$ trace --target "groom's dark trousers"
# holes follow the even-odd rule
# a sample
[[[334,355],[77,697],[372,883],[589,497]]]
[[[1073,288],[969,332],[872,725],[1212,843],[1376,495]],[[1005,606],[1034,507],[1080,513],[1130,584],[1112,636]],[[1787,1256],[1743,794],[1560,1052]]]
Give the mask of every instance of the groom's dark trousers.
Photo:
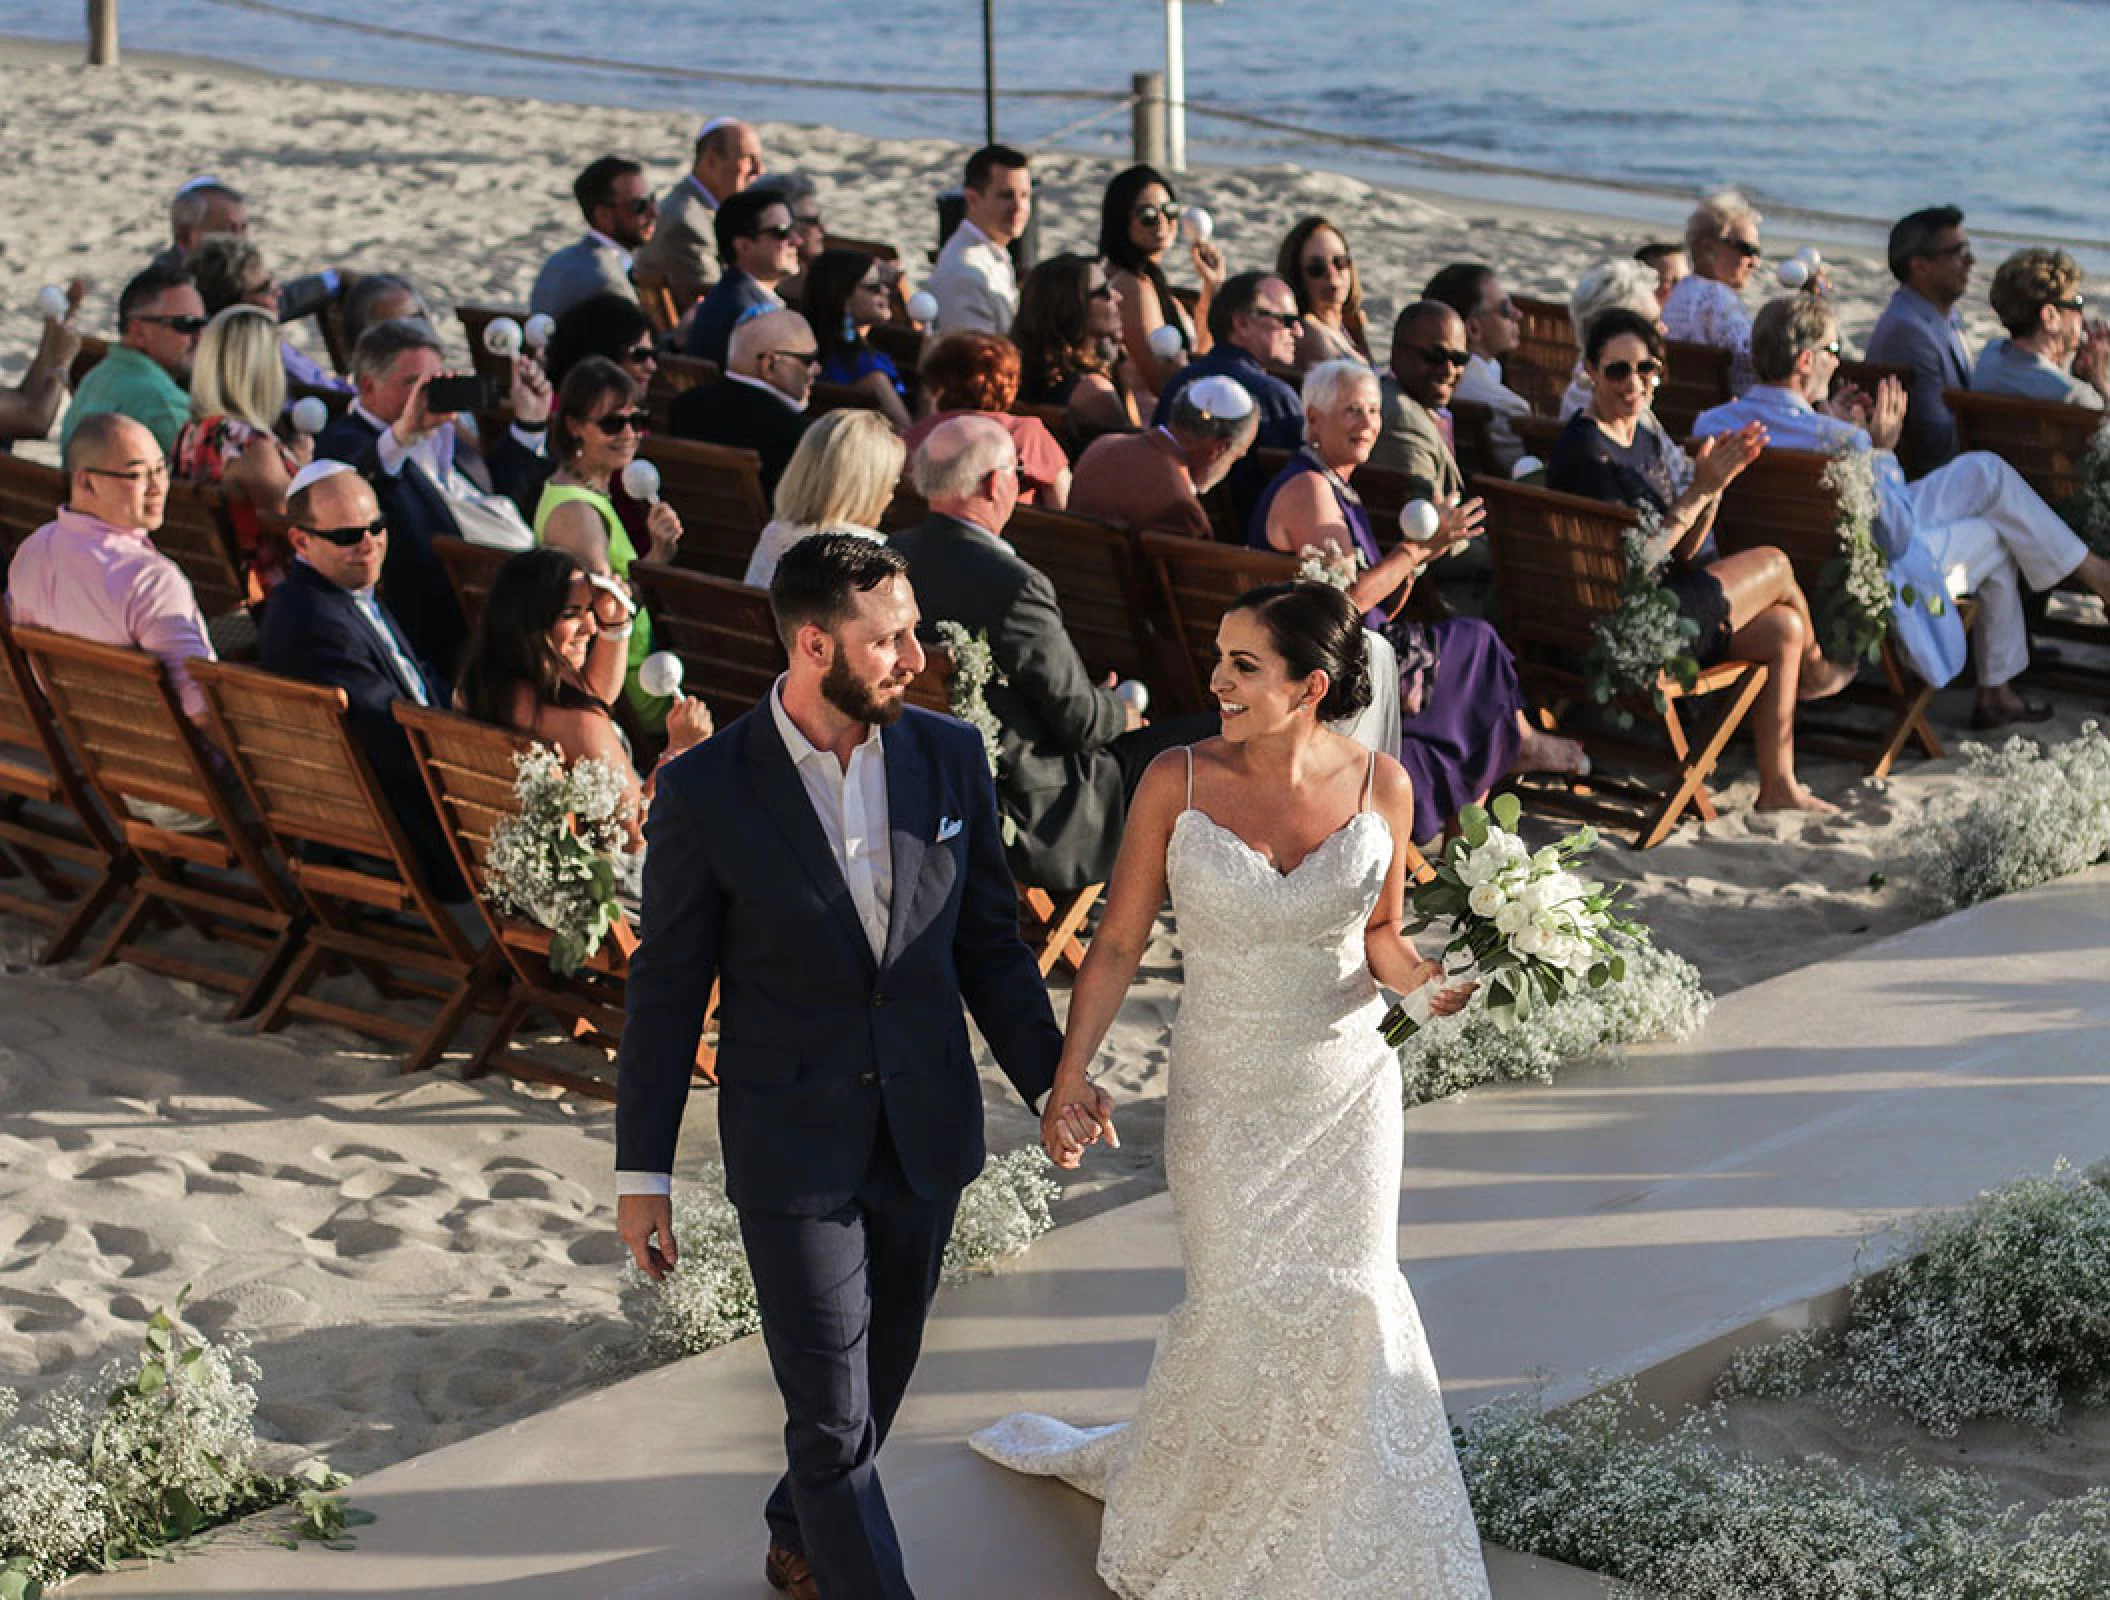
[[[1016,891],[1004,858],[992,784],[978,734],[960,723],[912,708],[882,734],[891,878],[886,938],[878,958],[768,701],[661,770],[648,824],[642,945],[632,963],[619,1077],[617,1168],[624,1173],[670,1173],[708,995],[719,983],[719,1124],[727,1182],[755,1280],[767,1349],[786,1408],[787,1471],[765,1513],[774,1541],[806,1556],[825,1600],[906,1600],[911,1595],[875,1462],[912,1373],[960,1191],[984,1163],[981,1097],[961,1003],[1029,1106],[1051,1087],[1061,1042],[1039,971],[1018,933]]]

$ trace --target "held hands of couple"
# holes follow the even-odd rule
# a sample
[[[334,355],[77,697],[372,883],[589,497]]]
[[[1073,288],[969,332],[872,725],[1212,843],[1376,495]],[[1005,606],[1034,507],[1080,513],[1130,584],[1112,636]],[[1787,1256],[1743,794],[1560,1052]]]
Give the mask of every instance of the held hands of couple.
[[[639,1268],[654,1282],[662,1281],[677,1263],[679,1253],[673,1229],[671,1196],[650,1194],[625,1194],[618,1197],[617,1230]]]
[[[1113,1102],[1106,1092],[1087,1079],[1071,1081],[1059,1080],[1049,1094],[1041,1119],[1041,1142],[1052,1163],[1067,1171],[1079,1167],[1084,1149],[1103,1138],[1113,1150],[1120,1147],[1112,1116]]]

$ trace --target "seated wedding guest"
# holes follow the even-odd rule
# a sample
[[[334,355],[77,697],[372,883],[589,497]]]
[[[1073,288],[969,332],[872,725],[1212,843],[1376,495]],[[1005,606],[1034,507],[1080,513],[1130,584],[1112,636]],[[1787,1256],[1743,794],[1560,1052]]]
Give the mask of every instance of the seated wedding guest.
[[[1003,335],[1009,332],[1017,307],[1018,285],[1009,246],[1026,231],[1032,208],[1032,186],[1028,155],[1007,146],[992,144],[975,151],[966,164],[963,188],[964,218],[946,240],[923,288],[938,302],[931,333],[974,331]]]
[[[732,333],[725,373],[719,380],[694,387],[675,398],[669,420],[669,432],[675,437],[751,450],[760,456],[760,479],[764,494],[772,494],[811,420],[807,403],[819,358],[814,334],[800,313],[781,310],[760,313],[741,323]]]
[[[963,415],[981,415],[1005,430],[1014,441],[1019,475],[1019,503],[1057,510],[1066,507],[1072,474],[1067,455],[1043,422],[1036,417],[1015,415],[1010,409],[1018,394],[1021,366],[1018,348],[1002,336],[980,333],[947,334],[924,348],[920,371],[932,411],[903,432],[903,444],[912,455],[937,426]]]
[[[1459,616],[1431,624],[1398,617],[1423,566],[1476,537],[1485,522],[1481,502],[1448,508],[1429,544],[1404,541],[1382,553],[1369,517],[1350,483],[1380,435],[1382,404],[1378,376],[1358,361],[1322,363],[1307,376],[1303,394],[1310,439],[1274,479],[1255,508],[1248,543],[1297,555],[1314,548],[1354,560],[1359,568],[1347,591],[1370,627],[1386,635],[1397,658],[1401,714],[1399,758],[1415,782],[1415,839],[1428,840],[1447,828],[1461,806],[1482,800],[1494,783],[1513,770],[1584,771],[1581,745],[1534,729],[1526,718],[1513,659],[1489,623]]]
[[[552,386],[561,386],[572,367],[587,356],[599,356],[619,364],[644,390],[658,370],[658,357],[650,321],[637,301],[607,292],[582,300],[558,319],[543,354],[544,369]]]
[[[175,270],[187,268],[191,254],[205,238],[217,235],[248,236],[250,230],[245,196],[209,175],[190,179],[178,189],[169,209],[172,243],[154,258],[153,265]],[[287,281],[281,287],[278,313],[282,322],[317,315],[349,286],[354,277],[333,267]]]
[[[1891,273],[1898,284],[1867,341],[1865,357],[1870,361],[1911,369],[1906,442],[1916,470],[1927,471],[1952,459],[1958,448],[1954,419],[1942,396],[1944,389],[1968,389],[1973,365],[1959,307],[1968,289],[1974,258],[1959,207],[1938,206],[1911,213],[1892,226],[1886,255]]]
[[[1448,305],[1425,299],[1402,309],[1394,325],[1388,370],[1379,381],[1382,403],[1381,433],[1367,459],[1376,466],[1405,475],[1412,494],[1444,506],[1463,495],[1464,479],[1456,459],[1449,404],[1469,360],[1462,317]]]
[[[635,251],[634,266],[668,281],[677,307],[684,313],[706,294],[717,276],[717,247],[713,213],[727,199],[744,189],[764,172],[764,160],[758,137],[750,126],[734,118],[713,118],[702,125],[695,141],[692,168],[661,202],[658,223],[651,237]]]
[[[1487,407],[1491,414],[1489,440],[1496,468],[1506,476],[1524,451],[1515,429],[1515,418],[1531,414],[1530,402],[1505,384],[1500,360],[1516,348],[1522,333],[1523,319],[1492,267],[1478,263],[1455,263],[1442,268],[1424,288],[1423,299],[1448,305],[1462,318],[1468,361],[1450,398]]]
[[[1278,252],[1275,274],[1291,287],[1302,321],[1292,364],[1302,373],[1329,359],[1355,359],[1374,366],[1364,327],[1361,287],[1356,265],[1341,231],[1323,216],[1306,216],[1291,229]]]
[[[611,709],[624,690],[631,621],[618,596],[592,583],[584,566],[567,549],[547,547],[514,554],[496,574],[463,657],[454,697],[454,708],[477,720],[526,734],[552,747],[567,761],[599,759],[625,781],[632,845],[643,846],[642,820],[653,783],[639,784],[630,749]],[[702,700],[678,694],[666,713],[667,744],[659,765],[710,737],[711,717]]]
[[[296,433],[291,444],[274,432],[285,406],[286,384],[275,321],[262,309],[238,302],[213,316],[200,340],[192,380],[192,418],[179,434],[172,462],[174,475],[196,486],[222,488],[247,569],[256,588],[268,595],[282,578],[288,553],[275,539],[260,540],[257,511],[281,515],[292,478],[313,455],[314,438]]]
[[[1140,421],[1120,367],[1120,301],[1103,264],[1073,253],[1062,253],[1036,264],[1023,285],[1010,335],[1021,356],[1020,398],[1030,404],[1064,406],[1070,437],[1087,441],[1109,431],[1134,429]]]
[[[1784,554],[1769,546],[1718,557],[1711,530],[1721,495],[1767,442],[1766,429],[1758,422],[1702,442],[1688,462],[1690,487],[1678,491],[1667,460],[1684,452],[1640,423],[1664,369],[1664,342],[1652,321],[1633,312],[1613,309],[1593,320],[1584,341],[1592,385],[1590,407],[1571,418],[1548,465],[1547,487],[1656,515],[1673,563],[1664,584],[1678,600],[1680,613],[1700,627],[1690,651],[1703,667],[1725,658],[1761,662],[1770,670],[1751,719],[1760,779],[1757,808],[1834,812],[1839,809],[1802,786],[1795,769],[1793,718],[1795,703],[1836,693],[1854,679],[1855,668],[1823,659],[1806,599]]]
[[[1873,398],[1853,392],[1828,399],[1839,361],[1838,327],[1829,306],[1811,297],[1792,294],[1769,302],[1754,321],[1753,354],[1759,381],[1741,400],[1703,412],[1694,425],[1697,436],[1727,433],[1757,421],[1775,446],[1834,454],[1850,450],[1867,456],[1878,499],[1873,535],[1890,563],[1892,585],[1937,598],[1946,592],[1944,575],[1961,570],[1965,589],[1980,602],[1974,631],[1980,687],[1971,726],[1980,730],[2050,718],[2051,707],[2027,703],[2010,685],[2030,661],[2021,583],[2042,592],[2069,578],[2110,600],[2110,562],[2093,553],[2007,463],[1986,452],[1966,452],[1908,485],[1894,455],[1908,412],[1907,392],[1891,378]],[[1935,618],[1923,606],[1899,604],[1892,609],[1899,642],[1920,677],[1941,687],[1961,668],[1965,643],[1951,607]]]
[[[1655,241],[1644,244],[1634,252],[1634,259],[1653,271],[1656,277],[1655,292],[1659,310],[1679,281],[1690,275],[1691,263],[1682,244],[1668,241]]]
[[[286,500],[293,560],[263,615],[258,638],[259,664],[272,673],[345,691],[347,728],[362,750],[429,883],[447,900],[462,896],[461,882],[403,729],[390,710],[399,699],[423,706],[448,704],[445,682],[416,656],[377,592],[389,535],[371,486],[348,464],[324,460],[305,465],[293,480]]]
[[[1303,441],[1304,415],[1298,392],[1268,369],[1290,366],[1301,321],[1290,286],[1272,273],[1241,273],[1224,281],[1208,312],[1214,347],[1181,368],[1157,398],[1151,420],[1160,426],[1168,419],[1174,399],[1185,385],[1211,375],[1227,376],[1248,390],[1255,400],[1259,415],[1257,448],[1294,449]]]
[[[1249,392],[1229,378],[1213,375],[1184,386],[1174,400],[1167,424],[1141,431],[1105,434],[1086,449],[1075,467],[1068,510],[1124,526],[1180,533],[1203,540],[1215,537],[1203,500],[1247,453],[1257,432],[1258,410]]]
[[[773,518],[762,531],[741,581],[756,588],[767,588],[785,551],[805,538],[821,533],[847,533],[882,541],[878,526],[899,486],[907,453],[902,442],[880,414],[860,408],[845,408],[822,416],[806,431],[775,491]]]
[[[18,545],[8,568],[5,602],[10,621],[111,645],[139,648],[162,662],[187,717],[203,726],[207,716],[203,692],[188,673],[189,660],[215,658],[192,586],[175,562],[156,548],[151,536],[163,521],[169,474],[159,443],[144,425],[116,412],[97,412],[79,420],[64,450],[67,503]]]
[[[2026,249],[2010,257],[1996,272],[1988,297],[2009,336],[1990,341],[1981,353],[1970,380],[1971,390],[2071,404],[2102,411],[2110,397],[2110,326],[2085,320],[2080,268],[2063,249]]]
[[[537,275],[529,297],[530,311],[555,317],[592,294],[607,292],[636,297],[630,276],[635,251],[651,237],[657,217],[657,205],[638,162],[610,155],[591,162],[574,180],[573,193],[588,228],[583,238],[550,254]]]
[[[1753,381],[1749,348],[1751,316],[1741,297],[1763,252],[1757,239],[1761,215],[1736,191],[1723,191],[1703,201],[1689,216],[1686,226],[1686,246],[1692,269],[1661,303],[1661,319],[1668,337],[1727,350],[1731,354],[1730,380],[1732,392],[1740,395]]]
[[[268,314],[276,326],[281,320],[282,291],[259,248],[247,239],[230,235],[210,235],[191,251],[188,264],[209,317],[230,306],[245,303]],[[352,386],[288,341],[280,340],[280,354],[287,381],[313,389],[348,392]]]
[[[723,275],[699,305],[690,323],[685,350],[691,356],[726,365],[731,336],[738,323],[762,310],[782,310],[784,303],[777,289],[797,268],[797,245],[789,208],[779,198],[748,188],[727,199],[717,210],[714,220],[716,246]]]
[[[1625,309],[1649,321],[1662,333],[1659,306],[1655,296],[1654,281],[1646,267],[1633,260],[1609,260],[1589,268],[1578,281],[1569,299],[1571,324],[1576,341],[1576,356],[1571,382],[1560,401],[1558,414],[1563,420],[1591,406],[1591,388],[1582,346],[1589,326],[1603,311]],[[1641,425],[1669,439],[1666,431],[1651,409],[1643,411]],[[1675,478],[1686,458],[1678,451],[1666,456]],[[1689,484],[1689,480],[1675,484],[1680,494]]]
[[[432,549],[432,539],[443,534],[501,548],[524,549],[534,542],[526,517],[548,471],[543,434],[551,403],[550,386],[533,360],[515,361],[508,399],[515,421],[477,454],[458,432],[453,414],[433,411],[425,401],[426,386],[446,371],[439,340],[429,324],[416,318],[374,323],[361,337],[353,355],[354,403],[315,440],[317,457],[353,463],[374,487],[391,532],[383,581],[394,613],[420,658],[450,676],[467,630],[444,569]]]
[[[771,174],[756,179],[751,188],[782,200],[790,212],[797,263],[795,271],[776,287],[786,304],[803,311],[809,270],[814,262],[827,247],[825,227],[817,183],[809,176],[797,171]]]
[[[651,505],[646,518],[648,545],[641,553],[616,512],[609,492],[636,454],[647,425],[640,387],[622,368],[605,358],[588,356],[573,366],[557,396],[548,436],[548,451],[555,465],[542,490],[533,525],[537,542],[571,551],[588,573],[627,582],[631,563],[641,558],[663,563],[675,560],[683,528],[675,509],[664,500]],[[658,728],[665,705],[637,682],[636,669],[653,649],[650,615],[638,609],[629,636],[629,675],[626,689],[632,709],[647,728]]]
[[[931,506],[928,521],[894,534],[889,542],[906,557],[925,632],[942,619],[986,635],[999,678],[986,688],[987,706],[1000,725],[998,793],[1001,810],[1018,828],[1009,856],[1020,881],[1061,894],[1106,879],[1118,848],[1128,795],[1152,758],[1168,746],[1207,735],[1208,727],[1183,724],[1145,728],[1139,712],[1106,681],[1095,685],[1064,626],[1055,590],[1045,575],[1019,557],[1002,536],[1018,498],[1017,458],[1010,436],[991,418],[967,415],[946,421],[917,449],[911,469],[914,486]]]
[[[879,258],[863,250],[829,248],[816,257],[806,270],[805,315],[815,334],[820,356],[819,379],[826,382],[852,388],[870,397],[879,411],[898,429],[911,422],[905,386],[891,358],[869,341],[870,330],[890,315],[890,274]]]
[[[197,343],[206,323],[203,302],[191,277],[181,269],[152,265],[125,284],[118,303],[119,340],[83,378],[61,425],[60,445],[63,452],[84,417],[110,412],[130,417],[148,428],[164,456],[173,450],[177,436],[190,415],[189,381]]]
[[[430,324],[433,319],[428,305],[411,280],[394,273],[370,273],[361,275],[345,289],[340,304],[340,317],[346,348],[354,348],[366,329],[380,322],[414,317]]]
[[[1162,264],[1179,235],[1181,210],[1168,180],[1150,166],[1138,164],[1115,175],[1103,194],[1098,250],[1119,297],[1123,343],[1139,411],[1153,411],[1162,392],[1191,358],[1206,355],[1221,337],[1212,306],[1225,285],[1226,269],[1222,253],[1212,241],[1195,241],[1188,251],[1201,287],[1192,317],[1173,293]],[[1167,359],[1151,349],[1151,334],[1167,323],[1179,329],[1185,349]],[[1280,363],[1287,366],[1295,353],[1292,338]],[[1287,304],[1294,314],[1294,297]]]
[[[59,317],[43,316],[39,344],[20,380],[11,387],[0,388],[0,454],[6,454],[16,440],[42,440],[50,433],[67,390],[71,363],[79,352],[83,340],[72,320],[85,294],[85,281],[76,278],[67,286],[67,310]]]

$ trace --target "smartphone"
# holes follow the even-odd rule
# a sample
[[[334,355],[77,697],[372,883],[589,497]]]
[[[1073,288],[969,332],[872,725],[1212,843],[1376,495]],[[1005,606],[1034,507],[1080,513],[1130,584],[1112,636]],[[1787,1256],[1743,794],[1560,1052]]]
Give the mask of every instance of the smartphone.
[[[425,403],[428,412],[434,414],[470,413],[493,408],[499,403],[494,384],[482,376],[470,375],[442,375],[431,380],[424,391]]]

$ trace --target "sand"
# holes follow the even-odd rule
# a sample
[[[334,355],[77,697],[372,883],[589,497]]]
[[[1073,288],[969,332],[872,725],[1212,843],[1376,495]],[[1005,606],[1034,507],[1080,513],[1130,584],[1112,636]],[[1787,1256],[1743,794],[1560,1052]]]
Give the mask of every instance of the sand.
[[[464,1084],[453,1067],[405,1080],[382,1051],[315,1025],[260,1039],[216,1022],[219,1000],[135,971],[32,970],[28,929],[0,929],[0,1382],[35,1391],[135,1344],[144,1315],[191,1284],[193,1321],[256,1339],[266,1429],[356,1471],[418,1453],[550,1404],[594,1381],[593,1351],[622,1337],[620,1252],[612,1233],[610,1117],[602,1106],[532,1096],[497,1078]],[[10,43],[0,80],[11,128],[40,128],[34,151],[0,171],[0,370],[18,370],[34,342],[36,288],[78,274],[91,282],[83,326],[106,332],[117,288],[166,239],[165,202],[183,176],[212,171],[250,193],[254,233],[283,273],[331,263],[409,271],[444,314],[455,301],[522,301],[542,256],[579,233],[566,189],[582,159],[612,148],[638,154],[663,184],[679,174],[693,117],[288,81],[139,59],[117,72],[81,69],[64,52]],[[1959,788],[1953,756],[1872,785],[1843,766],[1806,762],[1804,777],[1848,808],[1838,820],[1753,816],[1748,759],[1731,762],[1722,817],[1645,854],[1608,844],[1597,870],[1634,888],[1639,913],[1720,992],[1839,953],[1931,914],[1905,883],[1904,854]],[[1438,265],[1466,254],[1500,263],[1513,289],[1560,296],[1589,263],[1631,250],[1645,226],[1383,189],[1354,179],[1280,166],[1197,172],[1183,195],[1212,209],[1233,268],[1265,263],[1291,220],[1317,208],[1341,222],[1361,262],[1375,327]],[[761,130],[773,165],[810,171],[839,232],[897,241],[912,262],[929,243],[932,192],[956,179],[958,147],[771,124]],[[1120,1105],[1124,1147],[1072,1182],[1061,1215],[1076,1218],[1158,1187],[1167,1037],[1178,999],[1178,937],[1165,922],[1110,1039],[1103,1072]],[[1088,244],[1109,162],[1036,158],[1045,251]],[[1874,259],[1828,250],[1847,334],[1865,335],[1889,285]],[[984,1069],[992,1148],[1026,1144],[1034,1126],[998,1074]],[[685,1171],[712,1154],[715,1108],[706,1094],[694,1102],[682,1152]],[[2067,700],[2043,736],[2070,735],[2098,706]],[[1946,735],[1968,711],[1968,691],[1950,691],[1935,712]]]

